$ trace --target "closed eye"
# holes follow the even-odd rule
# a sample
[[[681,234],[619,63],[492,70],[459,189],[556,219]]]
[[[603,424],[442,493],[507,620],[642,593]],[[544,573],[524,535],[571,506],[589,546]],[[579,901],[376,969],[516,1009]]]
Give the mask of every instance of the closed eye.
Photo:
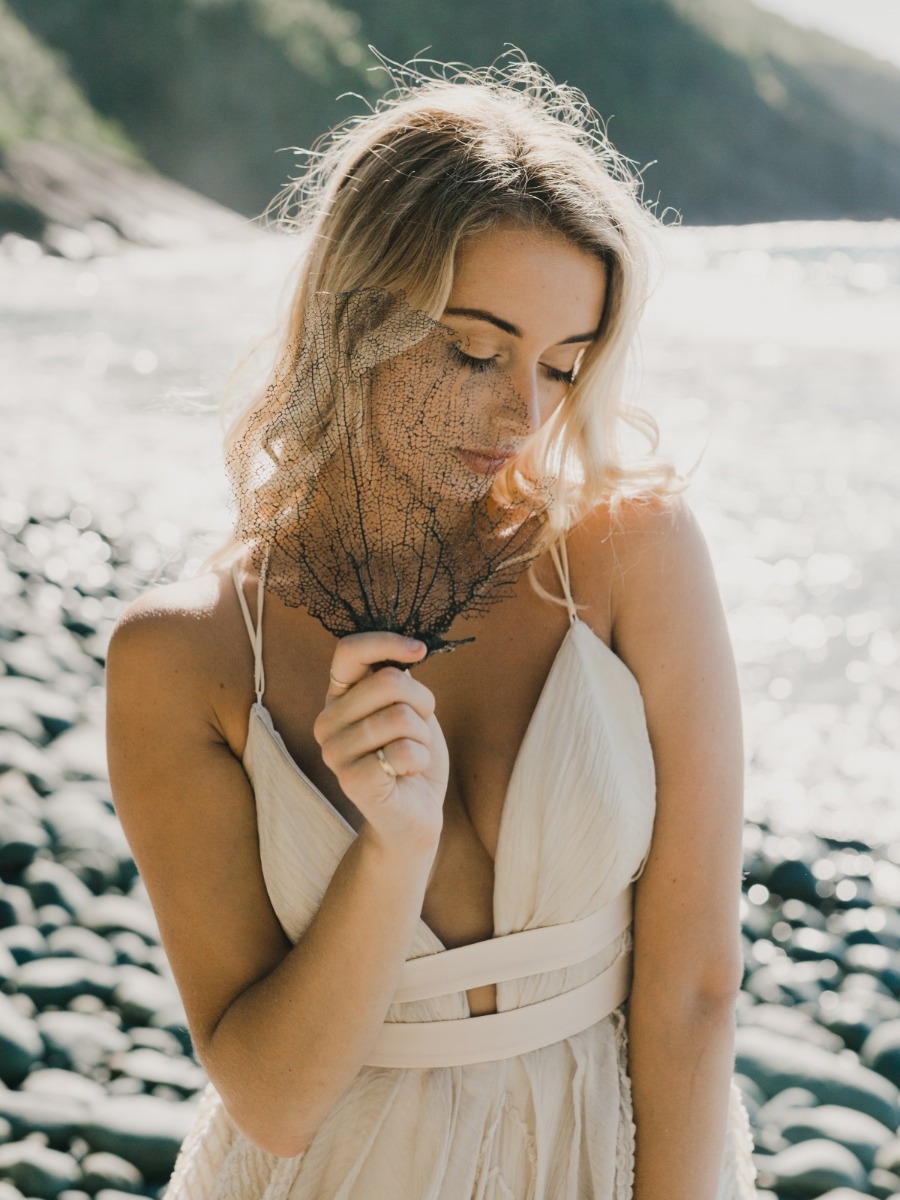
[[[462,351],[458,344],[450,342],[449,346],[451,353],[457,362],[467,367],[474,372],[483,372],[492,369],[496,369],[496,355],[486,358],[480,358],[469,355]]]
[[[546,367],[549,376],[553,379],[570,385],[574,382],[575,372],[575,367],[566,372],[556,368]]]
[[[473,371],[479,373],[493,369],[497,369],[496,355],[485,358],[480,358],[466,354],[456,343],[450,343],[449,348],[456,361]],[[567,371],[545,365],[548,378],[571,385],[574,381],[576,369],[575,367]]]

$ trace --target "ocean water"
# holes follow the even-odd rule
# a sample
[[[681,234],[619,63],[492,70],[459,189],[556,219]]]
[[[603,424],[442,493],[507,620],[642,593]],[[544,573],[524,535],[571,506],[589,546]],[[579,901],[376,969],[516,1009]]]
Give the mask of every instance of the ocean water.
[[[781,833],[813,829],[825,834],[900,845],[900,222],[838,222],[671,229],[664,238],[666,268],[645,315],[637,400],[659,422],[661,450],[684,472],[696,465],[688,497],[708,539],[739,667],[745,718],[748,817],[767,820]],[[125,528],[133,538],[135,587],[167,560],[198,559],[229,526],[216,407],[239,361],[276,323],[296,256],[296,244],[273,236],[249,235],[243,241],[167,251],[130,251],[117,257],[81,262],[44,257],[30,244],[8,237],[0,243],[0,518],[22,505],[52,514],[76,502],[82,526],[91,514],[112,537]],[[70,553],[90,554],[82,538]],[[65,562],[53,561],[50,571],[65,574]]]

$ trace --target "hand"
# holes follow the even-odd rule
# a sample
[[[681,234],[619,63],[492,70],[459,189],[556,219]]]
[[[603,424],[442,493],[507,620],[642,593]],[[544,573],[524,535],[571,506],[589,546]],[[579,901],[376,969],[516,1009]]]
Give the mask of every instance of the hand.
[[[391,850],[399,846],[435,851],[443,822],[443,805],[449,774],[449,759],[445,740],[436,719],[434,695],[404,670],[389,665],[373,671],[373,665],[387,660],[412,664],[423,659],[425,645],[389,632],[372,632],[345,636],[339,641],[331,665],[332,679],[326,695],[326,705],[314,723],[314,735],[321,748],[323,760],[336,776],[345,795],[357,806],[369,826],[370,836]],[[398,777],[392,778],[383,767],[375,752],[380,748]]]

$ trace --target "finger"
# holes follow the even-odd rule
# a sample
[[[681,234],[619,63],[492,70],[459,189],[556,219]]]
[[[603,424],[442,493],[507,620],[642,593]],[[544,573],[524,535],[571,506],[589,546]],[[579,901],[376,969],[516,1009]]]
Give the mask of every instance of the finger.
[[[357,683],[369,675],[374,664],[388,660],[412,664],[420,660],[426,652],[426,647],[421,641],[390,632],[370,632],[359,634],[352,634],[340,639],[334,653],[330,670],[330,678],[326,698],[330,700],[342,696]]]
[[[346,792],[356,797],[374,794],[381,799],[387,799],[402,778],[423,773],[430,764],[430,753],[418,743],[404,739],[383,747],[383,753],[396,773],[396,777],[390,775],[379,762],[374,751],[348,766],[340,778]],[[362,799],[353,799],[365,816],[367,816],[366,805]]]
[[[339,694],[341,701],[339,710],[335,710],[331,701],[327,703],[323,715],[327,725],[345,724],[364,719],[372,713],[395,703],[408,703],[426,721],[435,711],[435,698],[430,690],[400,667],[386,666],[377,670]]]
[[[400,740],[407,740],[418,743],[430,754],[432,739],[430,727],[410,705],[396,704],[379,710],[360,721],[337,728],[330,737],[323,740],[322,749],[323,761],[335,774],[339,775],[374,752]]]

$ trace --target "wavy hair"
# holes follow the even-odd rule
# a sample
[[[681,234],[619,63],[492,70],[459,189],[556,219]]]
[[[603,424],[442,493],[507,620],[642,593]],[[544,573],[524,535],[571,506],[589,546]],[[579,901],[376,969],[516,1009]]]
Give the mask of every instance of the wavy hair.
[[[640,172],[609,141],[601,121],[579,90],[557,82],[515,48],[484,69],[418,59],[402,66],[378,56],[394,85],[368,112],[345,120],[303,153],[303,168],[269,208],[279,228],[305,236],[289,310],[265,386],[226,422],[225,453],[238,443],[252,418],[288,389],[299,353],[298,339],[311,294],[375,287],[404,292],[408,303],[439,321],[451,293],[455,258],[461,244],[501,223],[558,232],[601,262],[606,269],[607,294],[598,337],[584,352],[576,377],[552,417],[495,480],[497,498],[514,496],[517,476],[554,480],[554,500],[543,541],[551,545],[602,501],[614,508],[624,496],[647,500],[683,491],[688,481],[657,453],[660,432],[652,415],[625,399],[637,327],[655,276],[660,220],[643,200]],[[650,451],[630,464],[624,461],[620,439],[623,423],[647,437]],[[222,565],[236,556],[239,544],[234,535],[205,559],[203,569]]]

